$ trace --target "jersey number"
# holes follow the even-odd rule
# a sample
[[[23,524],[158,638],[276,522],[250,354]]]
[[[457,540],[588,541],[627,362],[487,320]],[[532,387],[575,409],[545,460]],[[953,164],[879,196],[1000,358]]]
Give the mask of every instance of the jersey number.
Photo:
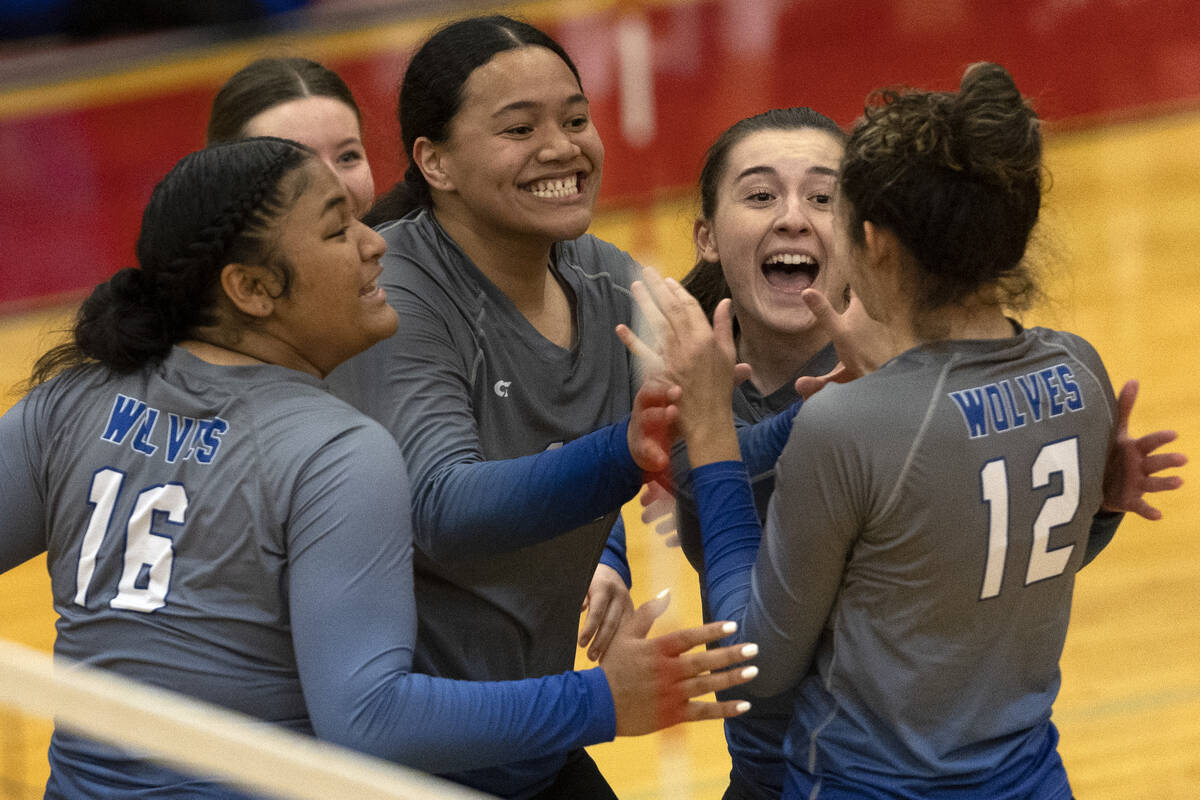
[[[1075,544],[1049,550],[1049,536],[1054,527],[1065,524],[1074,518],[1079,504],[1080,483],[1077,438],[1073,437],[1044,446],[1035,460],[1031,471],[1032,489],[1046,487],[1055,473],[1062,476],[1062,493],[1047,498],[1034,522],[1033,541],[1026,575],[1025,586],[1060,574],[1065,570]],[[989,508],[989,530],[987,558],[980,599],[987,599],[999,595],[1002,583],[1009,536],[1008,508],[1010,503],[1005,459],[996,459],[985,464],[980,474],[983,499]]]
[[[167,522],[179,525],[183,524],[188,504],[187,493],[181,484],[166,484],[147,488],[138,494],[126,526],[124,562],[116,596],[110,602],[110,608],[149,612],[164,606],[170,582],[173,557],[173,539],[152,530],[156,514],[165,514]],[[125,475],[116,470],[106,468],[95,472],[89,494],[89,504],[93,507],[83,539],[77,570],[75,604],[85,605],[99,550],[109,527]]]

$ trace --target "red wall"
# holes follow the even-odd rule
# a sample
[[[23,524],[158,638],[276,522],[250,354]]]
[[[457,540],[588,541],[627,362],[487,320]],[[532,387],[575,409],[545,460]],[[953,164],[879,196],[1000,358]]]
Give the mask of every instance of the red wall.
[[[689,187],[711,140],[737,118],[775,106],[808,104],[848,125],[871,89],[896,83],[951,89],[967,63],[987,59],[1005,64],[1047,120],[1076,125],[1197,106],[1200,99],[1200,5],[1191,0],[949,0],[724,0],[655,8],[646,13],[652,37],[655,134],[645,145],[626,142],[621,133],[615,36],[619,11],[556,21],[536,19],[565,45],[580,67],[607,150],[602,203],[637,202],[657,190]],[[141,210],[154,184],[183,153],[199,147],[215,83],[74,110],[0,118],[0,311],[83,290],[130,262]],[[398,51],[326,62],[344,76],[364,108],[369,149],[380,191],[400,175],[398,136],[393,123],[395,82],[408,54]]]

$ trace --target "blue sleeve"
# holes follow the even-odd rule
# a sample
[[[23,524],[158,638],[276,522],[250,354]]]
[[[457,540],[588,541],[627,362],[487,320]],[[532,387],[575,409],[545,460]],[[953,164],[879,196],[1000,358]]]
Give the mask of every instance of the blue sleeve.
[[[578,438],[561,447],[513,459],[449,464],[434,474],[413,504],[417,538],[423,550],[435,559],[486,555],[519,549],[567,532],[619,507],[632,498],[642,484],[643,474],[629,453],[626,437],[628,419]]]
[[[4,515],[3,529],[0,533],[0,572],[4,572],[43,552],[46,547],[44,528],[44,495],[37,483],[37,477],[40,473],[40,438],[34,418],[37,404],[27,396],[20,401],[0,419],[0,507]]]
[[[381,423],[397,439],[413,488],[413,518],[418,546],[435,561],[508,552],[557,537],[618,508],[635,495],[644,477],[629,452],[626,438],[628,421],[610,425],[554,448],[516,458],[485,461],[471,402],[472,343],[413,292],[389,287],[389,298],[401,318],[400,332],[369,349],[330,375],[331,387]]]
[[[1109,512],[1101,510],[1094,515],[1089,532],[1089,536],[1081,569],[1089,564],[1114,538],[1116,531],[1124,516],[1124,512]]]
[[[803,399],[798,399],[780,413],[752,424],[737,419],[737,433],[740,453],[747,472],[751,476],[757,476],[772,470],[790,436],[794,420],[802,404]],[[677,497],[680,501],[695,507],[693,481],[685,447],[679,446],[673,454],[672,465]]]
[[[607,565],[620,575],[627,588],[632,588],[632,577],[626,550],[626,533],[622,515],[618,515],[600,558],[600,563]]]
[[[762,533],[745,464],[738,460],[711,463],[692,470],[692,481],[701,525],[707,596],[713,619],[742,621],[750,599],[751,576],[760,545]],[[739,623],[739,632],[726,643],[732,643],[742,631]]]
[[[496,765],[609,740],[615,735],[615,711],[606,678],[600,669],[508,682],[466,682],[411,673],[416,630],[409,496],[403,461],[392,440],[373,424],[328,444],[314,457],[295,487],[288,532],[289,554],[288,593],[297,663],[314,730],[322,738],[430,772],[445,772]]]

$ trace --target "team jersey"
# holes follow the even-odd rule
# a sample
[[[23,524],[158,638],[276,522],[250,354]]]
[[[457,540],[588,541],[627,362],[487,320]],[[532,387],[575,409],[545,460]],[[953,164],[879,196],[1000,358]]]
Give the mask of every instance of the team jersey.
[[[777,466],[775,491],[755,561],[758,526],[743,470],[736,461],[708,465],[692,472],[704,529],[710,603],[718,616],[742,621],[738,636],[761,645],[760,673],[749,689],[768,694],[803,681],[785,747],[789,768],[783,796],[828,800],[836,798],[1070,798],[1069,784],[1056,750],[1050,710],[1060,684],[1059,659],[1065,639],[1075,574],[1085,559],[1113,428],[1116,401],[1103,365],[1090,344],[1068,333],[1033,328],[1006,340],[939,342],[913,349],[851,384],[829,386],[804,405]]]
[[[611,696],[600,670],[521,682],[478,684],[442,680],[410,672],[417,625],[412,583],[409,494],[404,465],[393,439],[375,422],[333,397],[316,378],[279,366],[216,366],[176,347],[162,363],[120,377],[101,367],[75,368],[34,389],[0,420],[0,498],[7,518],[0,544],[0,571],[46,551],[58,624],[55,654],[192,696],[431,772],[501,763],[557,747],[611,738],[616,730]],[[169,773],[105,746],[56,732],[51,748],[48,797],[231,797],[230,790]]]
[[[572,667],[580,607],[620,506],[634,496],[643,479],[625,445],[625,425],[635,389],[631,358],[613,332],[616,325],[632,321],[630,286],[638,270],[627,254],[589,235],[554,246],[551,267],[571,301],[576,342],[567,350],[546,340],[447,235],[428,210],[379,227],[388,244],[380,283],[400,318],[398,332],[336,370],[329,378],[334,389],[384,425],[400,444],[411,478],[417,550],[415,560],[419,629],[415,666],[429,674],[478,680],[512,679],[556,673]],[[540,759],[500,769],[453,775],[454,779],[503,796],[527,797],[547,785],[565,760],[565,746]]]

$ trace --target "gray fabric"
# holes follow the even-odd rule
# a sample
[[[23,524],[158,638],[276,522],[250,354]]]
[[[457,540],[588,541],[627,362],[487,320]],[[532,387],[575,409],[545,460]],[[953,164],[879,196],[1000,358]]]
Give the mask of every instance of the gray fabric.
[[[330,386],[383,424],[398,440],[410,474],[417,515],[415,564],[419,623],[417,667],[431,674],[472,679],[514,679],[571,669],[580,606],[618,509],[580,528],[514,552],[450,559],[432,557],[440,531],[421,520],[434,520],[457,504],[488,504],[489,497],[436,496],[434,509],[422,507],[436,494],[439,470],[451,465],[513,458],[543,451],[618,420],[630,412],[633,390],[631,360],[613,332],[617,322],[630,322],[635,265],[624,252],[589,235],[555,246],[556,271],[571,296],[576,322],[576,346],[566,351],[543,338],[444,232],[429,212],[422,211],[380,228],[389,245],[380,282],[400,317],[399,331],[330,375]],[[504,549],[502,543],[480,542],[490,550]],[[535,518],[517,524],[538,526]],[[571,487],[561,487],[568,503]]]
[[[807,771],[851,765],[888,774],[980,775],[999,766],[995,761],[1036,745],[1016,733],[1042,729],[1060,684],[1058,661],[1066,634],[1075,572],[1082,562],[1093,515],[1100,505],[1102,478],[1115,415],[1115,397],[1102,363],[1089,344],[1070,334],[1035,328],[1006,340],[953,342],[913,349],[858,382],[828,387],[804,406],[777,466],[776,487],[755,569],[742,636],[761,645],[760,676],[749,688],[756,693],[776,692],[808,674],[789,736],[789,759]],[[1001,582],[992,593],[983,582],[989,555],[990,509],[1007,508],[1007,526],[996,526],[1008,543]],[[1053,524],[1042,556],[1032,536],[1039,513]],[[954,398],[977,400],[982,414],[966,415]],[[1044,565],[1064,557],[1044,575],[1026,576],[1031,561]],[[1078,474],[1078,503],[1069,500],[1066,474]],[[1048,468],[1049,483],[1039,488],[1035,461]],[[1069,521],[1053,513],[1061,502],[1071,514]]]

